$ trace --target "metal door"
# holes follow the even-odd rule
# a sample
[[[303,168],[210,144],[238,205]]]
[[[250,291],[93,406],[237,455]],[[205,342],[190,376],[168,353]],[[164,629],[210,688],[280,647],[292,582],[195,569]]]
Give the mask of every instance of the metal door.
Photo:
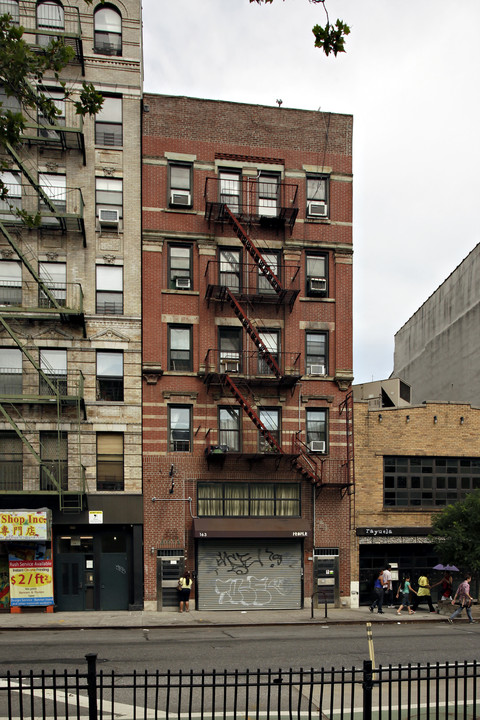
[[[55,561],[55,592],[57,611],[81,611],[85,610],[85,585],[84,581],[85,573],[85,554],[70,553],[57,555]]]
[[[100,610],[127,610],[129,605],[128,582],[128,576],[127,553],[103,553],[100,558]]]
[[[184,556],[179,556],[175,557],[171,556],[167,557],[161,556],[157,556],[157,611],[177,610],[178,606],[178,599],[177,582],[184,568]]]

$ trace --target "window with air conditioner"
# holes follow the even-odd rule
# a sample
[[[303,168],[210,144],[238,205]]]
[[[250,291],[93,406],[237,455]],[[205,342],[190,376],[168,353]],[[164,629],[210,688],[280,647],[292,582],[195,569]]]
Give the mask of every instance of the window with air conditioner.
[[[307,330],[305,336],[305,349],[306,371],[307,375],[316,375],[323,376],[327,374],[327,368],[328,336],[326,332],[318,331],[313,331]]]
[[[236,373],[241,372],[242,368],[241,360],[242,342],[241,328],[219,327],[219,369],[221,373]]]
[[[169,289],[192,289],[192,246],[189,244],[180,244],[170,243],[168,246],[168,285]]]
[[[118,228],[119,223],[123,216],[123,179],[104,177],[96,177],[96,212],[100,227],[111,228]]]
[[[307,296],[318,297],[323,297],[328,296],[328,265],[327,260],[328,258],[326,254],[306,252],[306,292]]]
[[[319,408],[310,408],[306,410],[306,444],[311,453],[312,452],[325,453],[327,446],[327,410]]]
[[[192,207],[192,166],[189,164],[177,164],[171,163],[169,166],[169,205],[175,207]]]
[[[324,218],[328,217],[329,211],[328,201],[329,181],[329,177],[324,175],[309,175],[307,178],[307,218]]]

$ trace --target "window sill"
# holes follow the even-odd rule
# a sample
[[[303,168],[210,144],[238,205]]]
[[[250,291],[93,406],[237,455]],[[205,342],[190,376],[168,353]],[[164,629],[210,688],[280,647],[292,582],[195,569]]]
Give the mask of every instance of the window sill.
[[[169,213],[173,213],[192,214],[196,215],[198,213],[192,208],[194,207],[176,206],[172,207],[168,206],[170,207],[165,208],[165,212]]]
[[[315,224],[330,225],[333,221],[329,218],[319,218],[310,216],[306,216],[305,218],[305,222]]]
[[[199,291],[182,289],[162,289],[161,292],[163,294],[184,294],[191,295],[196,296],[194,295],[199,295]]]

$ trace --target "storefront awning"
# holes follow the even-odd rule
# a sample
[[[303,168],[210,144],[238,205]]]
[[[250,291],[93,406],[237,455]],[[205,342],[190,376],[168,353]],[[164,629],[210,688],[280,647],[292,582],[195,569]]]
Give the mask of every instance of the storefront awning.
[[[200,518],[194,519],[194,537],[201,539],[224,538],[287,538],[298,539],[311,537],[311,528],[305,520],[290,518],[286,519],[272,518],[267,519],[253,518]]]

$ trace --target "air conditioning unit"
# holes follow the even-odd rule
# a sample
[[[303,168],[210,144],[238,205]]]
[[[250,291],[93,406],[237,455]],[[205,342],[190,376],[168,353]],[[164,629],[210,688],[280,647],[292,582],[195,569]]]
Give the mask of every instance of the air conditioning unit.
[[[321,441],[316,440],[309,442],[309,448],[311,452],[325,453],[325,450],[326,446],[325,441]]]
[[[191,206],[191,195],[189,191],[185,190],[172,190],[170,197],[170,205]]]
[[[221,368],[222,372],[229,373],[238,373],[240,369],[240,364],[238,360],[223,360],[221,363]]]
[[[322,375],[322,376],[326,374],[325,369],[326,371],[325,365],[319,364],[313,364],[308,367],[308,374],[313,375]]]
[[[177,289],[190,289],[191,285],[191,283],[190,278],[186,277],[176,277],[175,280],[175,285]]]
[[[309,278],[308,284],[309,292],[312,294],[325,294],[327,289],[327,282],[326,278]]]
[[[119,213],[118,209],[100,208],[99,211],[99,222],[101,226],[118,227],[119,223]]]
[[[318,201],[309,201],[307,204],[307,210],[308,216],[313,217],[327,217],[328,211],[327,203]]]

